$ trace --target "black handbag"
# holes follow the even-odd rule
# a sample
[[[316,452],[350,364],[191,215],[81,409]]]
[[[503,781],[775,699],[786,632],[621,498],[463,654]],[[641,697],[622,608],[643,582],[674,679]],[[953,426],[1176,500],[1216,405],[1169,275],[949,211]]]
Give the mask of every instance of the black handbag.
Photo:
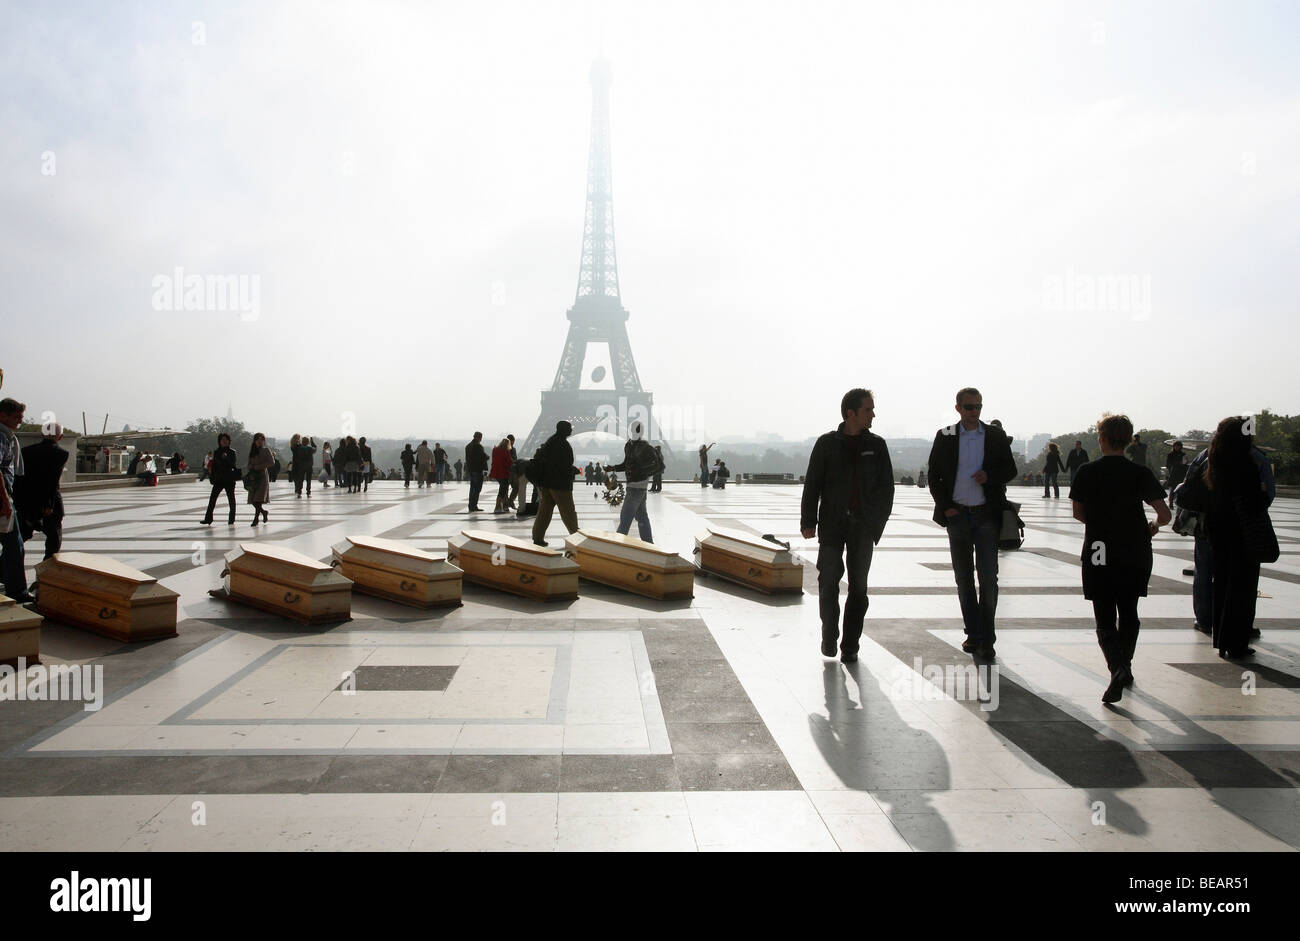
[[[1006,500],[1003,507],[1001,529],[998,544],[999,549],[1018,549],[1023,545],[1025,524],[1018,514],[1021,504]]]
[[[1267,510],[1263,508],[1253,513],[1246,508],[1244,497],[1234,496],[1233,502],[1242,531],[1244,552],[1251,560],[1260,563],[1274,563],[1280,558],[1280,547]]]

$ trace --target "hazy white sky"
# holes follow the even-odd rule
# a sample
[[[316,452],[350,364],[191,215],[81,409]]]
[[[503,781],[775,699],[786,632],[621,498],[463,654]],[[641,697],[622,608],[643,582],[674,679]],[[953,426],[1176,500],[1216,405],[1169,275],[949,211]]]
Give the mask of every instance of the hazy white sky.
[[[979,385],[988,411],[1018,436],[1083,428],[1105,409],[1127,411],[1139,426],[1210,427],[1227,413],[1300,410],[1295,344],[1300,303],[1300,6],[1284,3],[651,3],[273,3],[0,4],[0,311],[5,392],[78,428],[82,409],[98,424],[171,425],[226,411],[270,434],[337,434],[341,412],[353,412],[361,435],[527,435],[558,363],[577,281],[590,114],[589,65],[600,48],[613,61],[613,169],[620,277],[631,340],[644,386],[711,437],[764,431],[802,438],[835,425],[841,393],[859,383],[877,392],[877,432],[923,436],[954,419],[953,391]],[[232,311],[155,310],[153,280],[180,266],[188,273],[257,277],[260,294],[256,320]]]

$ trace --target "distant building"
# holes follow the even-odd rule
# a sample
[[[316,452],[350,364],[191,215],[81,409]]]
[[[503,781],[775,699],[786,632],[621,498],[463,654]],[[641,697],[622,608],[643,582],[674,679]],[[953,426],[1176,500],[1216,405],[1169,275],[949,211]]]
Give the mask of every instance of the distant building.
[[[1026,442],[1025,449],[1025,455],[1027,459],[1032,460],[1038,456],[1046,447],[1051,440],[1052,436],[1048,433],[1038,433],[1029,437]]]

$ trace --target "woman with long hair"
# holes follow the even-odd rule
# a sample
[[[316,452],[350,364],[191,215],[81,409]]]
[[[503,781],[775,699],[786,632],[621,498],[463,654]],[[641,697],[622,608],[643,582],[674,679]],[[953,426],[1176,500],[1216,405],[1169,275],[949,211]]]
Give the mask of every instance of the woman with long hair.
[[[270,497],[270,486],[269,471],[275,460],[275,455],[267,445],[265,435],[257,432],[253,437],[248,460],[248,472],[253,475],[247,501],[254,506],[254,516],[251,525],[255,528],[259,523],[259,516],[264,521],[269,522],[269,514],[264,508]]]
[[[346,467],[347,459],[347,438],[344,437],[339,440],[338,446],[334,454],[334,463],[336,479],[336,487],[340,489],[349,484],[350,479],[348,475]]]
[[[294,487],[296,498],[302,499],[303,479],[302,470],[299,464],[298,455],[301,438],[300,434],[294,433],[290,439],[289,450],[291,465],[291,473],[290,477]]]
[[[1060,453],[1059,446],[1054,442],[1048,442],[1048,452],[1044,469],[1044,498],[1049,498],[1049,488],[1054,490],[1054,496],[1059,500],[1059,490],[1058,475],[1066,469]]]
[[[1124,449],[1133,438],[1133,425],[1126,415],[1106,415],[1098,422],[1098,441],[1103,457],[1079,467],[1069,494],[1075,518],[1086,525],[1082,553],[1082,578],[1085,599],[1092,600],[1097,636],[1111,679],[1101,700],[1111,704],[1121,699],[1124,688],[1134,684],[1132,665],[1140,624],[1137,611],[1139,598],[1146,596],[1153,563],[1152,536],[1172,518],[1162,489],[1149,467],[1126,460]],[[1150,505],[1156,512],[1155,522],[1148,521],[1143,504]]]
[[[330,441],[328,439],[323,442],[321,454],[322,454],[322,462],[325,480],[321,483],[324,489],[329,489],[329,481],[333,476],[333,454]]]
[[[236,454],[231,447],[231,436],[224,432],[219,434],[217,450],[212,454],[209,466],[209,477],[211,481],[211,492],[206,512],[201,524],[209,526],[212,522],[216,502],[220,494],[224,492],[227,498],[229,510],[228,526],[235,524],[236,506],[234,486],[239,477]]]
[[[502,513],[507,511],[507,501],[511,466],[510,453],[510,444],[508,438],[504,438],[492,449],[491,456],[490,478],[498,482],[499,488],[493,513]]]
[[[1248,658],[1256,652],[1248,644],[1255,617],[1261,559],[1258,545],[1253,544],[1250,532],[1261,523],[1271,529],[1268,519],[1268,498],[1256,460],[1252,454],[1253,439],[1244,433],[1245,419],[1231,416],[1221,421],[1209,446],[1205,481],[1210,497],[1206,524],[1211,547],[1213,576],[1213,644],[1224,659]]]

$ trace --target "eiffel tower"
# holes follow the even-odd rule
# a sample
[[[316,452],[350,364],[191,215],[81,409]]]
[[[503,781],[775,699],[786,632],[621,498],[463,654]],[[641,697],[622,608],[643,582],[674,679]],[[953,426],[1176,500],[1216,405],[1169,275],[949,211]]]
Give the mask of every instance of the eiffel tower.
[[[592,116],[582,253],[575,302],[566,315],[570,325],[562,356],[551,389],[541,393],[541,412],[519,455],[531,457],[562,419],[571,422],[574,434],[599,430],[625,438],[630,421],[641,419],[646,436],[653,440],[652,394],[642,389],[625,326],[629,316],[620,299],[613,223],[609,91],[613,76],[608,60],[597,58],[591,67]]]

